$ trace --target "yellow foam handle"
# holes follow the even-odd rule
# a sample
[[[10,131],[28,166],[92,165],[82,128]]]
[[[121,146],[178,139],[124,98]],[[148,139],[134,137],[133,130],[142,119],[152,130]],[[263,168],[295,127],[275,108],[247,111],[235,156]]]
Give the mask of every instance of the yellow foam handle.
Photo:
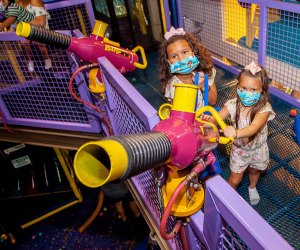
[[[133,50],[132,48],[132,52],[136,53],[137,51],[141,51],[140,52],[142,59],[142,63],[135,62],[134,65],[136,67],[140,69],[145,69],[147,66],[147,61],[144,49],[142,46],[136,46]]]
[[[195,116],[197,120],[204,112],[210,112],[214,118],[221,128],[222,129],[224,130],[227,126],[219,114],[213,107],[209,106],[204,106],[197,111]],[[208,141],[213,142],[217,142],[221,144],[230,144],[234,142],[234,138],[232,137],[227,138],[225,137],[221,137],[217,138],[212,138]],[[209,123],[209,125],[212,125],[212,123]],[[203,121],[201,120],[200,120],[201,122]]]
[[[231,138],[223,137],[222,136],[218,138],[212,138],[208,139],[209,142],[223,144],[229,144],[233,143],[233,140]]]
[[[197,121],[203,124],[206,124],[212,127],[214,131],[218,131],[218,129],[216,125],[208,121],[202,120],[199,118],[195,118]]]

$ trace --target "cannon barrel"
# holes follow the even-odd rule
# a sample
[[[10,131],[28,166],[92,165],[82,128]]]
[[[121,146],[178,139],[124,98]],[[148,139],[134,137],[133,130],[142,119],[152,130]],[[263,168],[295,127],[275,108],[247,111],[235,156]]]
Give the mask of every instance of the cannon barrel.
[[[98,63],[98,58],[105,56],[121,73],[130,72],[136,69],[136,68],[145,69],[147,65],[147,61],[144,49],[140,46],[136,46],[132,51],[121,47],[119,43],[110,40],[104,37],[107,24],[96,20],[92,34],[90,36],[78,38],[69,36],[55,31],[46,29],[42,27],[36,26],[23,22],[18,23],[16,31],[17,35],[31,40],[49,45],[75,53],[81,60],[94,63]],[[139,58],[137,54],[138,50],[140,52],[142,59],[141,63],[138,62]]]
[[[124,180],[156,167],[164,163],[169,159],[171,152],[171,144],[167,136],[160,132],[148,132],[150,133],[138,134],[134,134],[123,136],[112,136],[105,138],[102,140],[89,142],[81,146],[76,153],[74,161],[74,167],[75,173],[79,180],[85,185],[91,187],[98,187],[103,185],[108,182],[116,180]]]

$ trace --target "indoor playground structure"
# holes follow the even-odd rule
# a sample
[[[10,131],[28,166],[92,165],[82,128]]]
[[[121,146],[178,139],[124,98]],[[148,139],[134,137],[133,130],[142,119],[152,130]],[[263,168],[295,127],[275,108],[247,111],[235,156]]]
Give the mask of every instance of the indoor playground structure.
[[[54,147],[77,199],[76,204],[86,197],[79,195],[74,178],[89,188],[100,188],[110,182],[125,181],[136,201],[151,231],[151,238],[163,249],[299,249],[300,232],[299,206],[300,180],[299,170],[300,162],[300,103],[299,99],[300,57],[300,6],[297,2],[252,0],[206,1],[159,1],[157,5],[143,1],[113,1],[107,7],[104,2],[95,6],[89,0],[51,1],[45,5],[51,15],[50,31],[25,23],[19,23],[15,32],[0,33],[0,109],[3,128],[0,132],[1,140]],[[230,145],[234,139],[221,136],[218,131],[225,128],[230,121],[223,121],[213,107],[206,106],[195,112],[197,86],[190,84],[176,84],[173,104],[164,103],[158,78],[158,51],[146,50],[150,41],[161,42],[164,34],[172,25],[184,28],[197,36],[213,55],[217,70],[218,107],[235,95],[235,79],[240,69],[253,60],[267,68],[270,79],[270,102],[276,113],[276,118],[269,123],[270,166],[258,184],[261,199],[258,205],[250,206],[247,193],[248,181],[244,180],[236,192],[226,182],[229,172],[229,157]],[[21,42],[25,39],[46,44],[54,67],[45,71],[39,50],[31,46],[36,61],[35,72],[28,72]],[[76,149],[72,169],[67,168],[57,148]],[[223,172],[204,181],[200,175],[215,165],[217,161]],[[122,35],[122,23],[133,37],[123,39],[124,45],[114,38],[116,30]],[[208,111],[217,121],[218,125],[202,120],[200,115]],[[84,231],[101,210],[99,206],[79,231]],[[53,212],[20,226],[25,228],[53,214]],[[37,134],[42,138],[36,139],[33,134]],[[99,20],[95,20],[95,10]],[[98,206],[103,201],[99,197]],[[133,4],[132,13],[129,4]],[[62,19],[62,15],[71,17]],[[57,212],[68,207],[61,207]],[[107,19],[101,20],[104,15]]]

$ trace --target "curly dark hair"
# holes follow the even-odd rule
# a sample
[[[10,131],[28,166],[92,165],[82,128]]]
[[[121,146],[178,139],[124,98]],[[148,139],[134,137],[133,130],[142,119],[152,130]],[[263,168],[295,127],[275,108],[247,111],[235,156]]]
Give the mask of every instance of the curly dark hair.
[[[241,78],[245,76],[258,79],[261,82],[262,86],[262,90],[259,101],[255,104],[251,110],[250,115],[250,123],[252,122],[256,114],[265,106],[268,101],[268,91],[269,79],[267,73],[267,71],[261,66],[260,65],[261,70],[254,75],[248,70],[244,69],[242,69],[237,78],[238,82],[240,82]],[[236,127],[238,130],[238,122],[240,118],[240,110],[242,106],[241,100],[240,99],[238,95],[237,94],[236,111]],[[254,139],[256,135],[254,135],[249,138],[249,142],[250,142]],[[238,85],[238,83],[236,87],[237,89]]]
[[[209,76],[212,76],[213,62],[212,57],[209,51],[190,33],[186,32],[186,35],[175,35],[171,37],[166,41],[166,40],[162,43],[160,47],[159,70],[159,77],[162,84],[162,90],[164,94],[165,89],[168,82],[173,76],[170,70],[169,61],[168,63],[167,46],[179,40],[186,40],[191,48],[194,54],[199,60],[200,63],[196,69],[197,71],[201,71],[205,73]]]

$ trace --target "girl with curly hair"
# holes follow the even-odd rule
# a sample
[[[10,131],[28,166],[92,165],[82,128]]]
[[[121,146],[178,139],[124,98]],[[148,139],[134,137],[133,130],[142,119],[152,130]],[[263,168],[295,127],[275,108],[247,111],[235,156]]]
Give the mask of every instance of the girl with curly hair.
[[[191,34],[184,31],[182,28],[176,29],[172,28],[164,36],[165,40],[162,44],[160,49],[159,70],[159,75],[162,85],[162,89],[165,96],[171,103],[174,97],[174,84],[179,83],[194,84],[199,86],[196,110],[204,105],[204,100],[203,96],[204,90],[204,74],[208,75],[208,105],[215,105],[217,98],[217,90],[214,81],[216,73],[213,63],[211,55],[207,49]]]

